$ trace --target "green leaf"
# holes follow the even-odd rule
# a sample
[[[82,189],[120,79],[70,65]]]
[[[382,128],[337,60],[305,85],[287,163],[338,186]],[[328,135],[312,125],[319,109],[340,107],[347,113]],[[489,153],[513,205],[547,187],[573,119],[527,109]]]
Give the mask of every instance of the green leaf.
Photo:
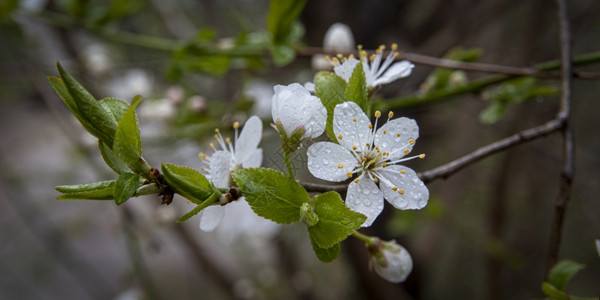
[[[137,189],[140,185],[140,175],[131,173],[122,173],[118,178],[115,184],[113,194],[116,204],[120,205],[124,203],[129,199],[134,196]]]
[[[545,295],[549,296],[553,300],[570,300],[571,298],[566,294],[551,284],[547,282],[543,282],[545,283],[542,283],[542,290]]]
[[[341,251],[341,247],[340,243],[336,244],[333,246],[329,248],[320,248],[311,238],[311,244],[313,248],[313,250],[319,260],[325,263],[327,263],[331,262],[336,259],[339,255]]]
[[[124,162],[132,166],[134,166],[138,164],[142,153],[139,127],[139,123],[135,112],[135,108],[141,101],[141,97],[136,97],[131,105],[119,121],[117,130],[115,135],[113,149],[114,154]]]
[[[219,191],[215,191],[211,196],[193,209],[177,220],[177,222],[183,222],[194,216],[204,209],[205,208],[212,204],[219,199],[222,195]]]
[[[348,236],[362,225],[366,219],[364,215],[350,210],[344,203],[338,193],[331,191],[313,197],[314,212],[318,215],[319,220],[317,224],[308,228],[310,237],[320,248],[330,248],[344,240]]]
[[[119,158],[115,155],[113,151],[103,142],[99,139],[98,145],[101,155],[106,164],[114,171],[118,174],[127,173],[132,173],[131,169]]]
[[[241,189],[244,197],[256,214],[263,217],[279,223],[290,223],[299,221],[301,216],[300,211],[302,204],[310,201],[310,197],[304,188],[295,181],[286,175],[278,171],[264,168],[240,169],[232,175],[234,180]]]
[[[115,180],[111,180],[109,181],[104,181],[92,183],[75,185],[70,185],[58,186],[54,189],[64,194],[57,197],[57,200],[113,200],[113,188],[115,184]]]
[[[333,73],[329,72],[319,72],[314,76],[315,92],[316,96],[320,98],[323,104],[327,108],[328,117],[326,125],[326,132],[332,141],[337,141],[337,140],[333,131],[333,114],[335,106],[346,101],[345,95],[347,86],[347,84],[344,79]]]
[[[352,101],[358,104],[366,114],[368,109],[368,90],[367,86],[366,79],[363,68],[362,63],[358,63],[354,69],[347,86],[345,92],[345,99],[348,101]]]
[[[286,65],[293,61],[294,58],[296,53],[294,49],[288,46],[284,45],[273,45],[271,48],[271,52],[274,64],[279,67]]]
[[[586,266],[570,260],[562,260],[552,267],[548,275],[547,281],[559,290],[564,291],[568,283],[575,274]]]
[[[274,44],[277,44],[288,41],[293,32],[294,23],[302,11],[307,1],[308,0],[271,0],[269,10],[267,17],[267,30],[271,33]]]
[[[71,97],[83,119],[94,128],[94,132],[90,131],[93,134],[111,147],[113,146],[113,140],[117,128],[117,124],[110,112],[100,105],[98,101],[80,84],[57,62],[57,67],[68,93]]]
[[[126,112],[129,109],[130,105],[123,101],[119,99],[113,98],[105,98],[99,101],[99,102],[101,106],[102,106],[111,113],[114,118],[115,122],[118,123]]]
[[[168,163],[162,163],[161,168],[162,172],[167,183],[170,188],[187,199],[197,204],[201,204],[206,199],[210,197],[214,193],[215,189],[213,185],[206,179],[206,177],[199,172],[189,167],[173,165]]]
[[[68,185],[58,186],[54,189],[62,193],[74,193],[91,191],[109,188],[113,187],[115,183],[115,180],[110,180],[108,181],[103,181],[85,184],[73,185]]]

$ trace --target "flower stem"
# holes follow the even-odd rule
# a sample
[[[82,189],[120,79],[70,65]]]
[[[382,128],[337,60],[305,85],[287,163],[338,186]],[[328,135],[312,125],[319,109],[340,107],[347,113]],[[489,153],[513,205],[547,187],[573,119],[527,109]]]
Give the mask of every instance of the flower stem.
[[[372,237],[361,233],[357,231],[354,231],[352,234],[354,237],[360,240],[365,242],[367,246],[370,246],[379,240],[377,237]]]
[[[291,165],[290,158],[290,154],[293,152],[284,151],[284,158],[286,165],[289,177],[295,180],[294,173]]]

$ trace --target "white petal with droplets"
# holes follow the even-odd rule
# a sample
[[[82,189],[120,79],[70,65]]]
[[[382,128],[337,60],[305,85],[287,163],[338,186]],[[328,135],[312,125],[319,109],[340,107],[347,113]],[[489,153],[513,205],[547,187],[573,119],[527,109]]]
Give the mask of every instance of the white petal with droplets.
[[[367,227],[371,225],[383,209],[383,195],[375,183],[369,178],[364,175],[360,175],[358,183],[352,181],[349,186],[347,191],[346,204],[351,210],[365,215],[367,219],[362,225],[362,227]]]
[[[263,152],[262,148],[258,148],[251,152],[250,153],[247,157],[241,164],[243,168],[256,168],[261,166],[263,157]]]
[[[329,142],[319,142],[310,146],[307,151],[308,163],[308,168],[311,174],[317,178],[329,181],[339,182],[348,179],[347,172],[351,172],[357,164],[356,158],[346,149],[340,145]],[[339,167],[341,163],[342,168]]]
[[[240,134],[239,135],[235,145],[236,163],[240,164],[244,162],[256,149],[262,137],[262,123],[260,119],[256,116],[251,116],[246,122]]]
[[[373,86],[377,86],[385,84],[390,83],[400,78],[406,77],[410,75],[414,66],[413,64],[408,61],[401,61],[396,63],[391,66],[379,77],[374,80]]]
[[[201,211],[200,218],[199,227],[202,231],[206,231],[208,232],[214,230],[222,220],[224,215],[224,207],[219,205],[211,206],[205,208]]]
[[[420,209],[426,206],[429,198],[429,192],[426,186],[419,178],[415,171],[404,166],[398,165],[393,165],[385,168],[380,174],[382,176],[398,188],[404,190],[404,194],[401,194],[397,191],[393,191],[391,187],[383,183],[380,186],[386,200],[396,208],[404,210],[411,209]],[[404,173],[401,172],[403,169]]]
[[[417,123],[412,119],[403,117],[395,119],[388,122],[378,129],[375,136],[375,145],[378,146],[381,152],[389,152],[391,161],[405,156],[404,150],[407,149],[412,152],[413,145],[410,145],[409,140],[415,140],[419,137],[419,133]]]
[[[233,161],[231,153],[228,151],[216,151],[210,158],[210,173],[209,178],[217,188],[225,188],[229,187],[229,183],[230,173],[233,166]]]
[[[273,88],[275,92],[272,102],[272,117],[275,122],[280,121],[288,137],[295,130],[300,127],[304,127],[306,131],[304,138],[310,137],[315,138],[322,134],[325,128],[325,124],[327,117],[327,112],[320,99],[315,96],[311,95],[309,91],[298,83],[294,83],[287,86],[278,85]]]
[[[351,77],[354,70],[354,69],[359,62],[359,60],[354,58],[352,58],[347,60],[340,65],[334,67],[334,73],[342,78],[347,82],[348,82]]]
[[[370,121],[368,117],[356,103],[352,102],[345,102],[335,106],[334,110],[333,129],[339,143],[341,145],[348,149],[352,149],[352,146],[356,146],[358,151],[367,150],[366,143],[371,143],[372,135],[372,129],[369,129]]]

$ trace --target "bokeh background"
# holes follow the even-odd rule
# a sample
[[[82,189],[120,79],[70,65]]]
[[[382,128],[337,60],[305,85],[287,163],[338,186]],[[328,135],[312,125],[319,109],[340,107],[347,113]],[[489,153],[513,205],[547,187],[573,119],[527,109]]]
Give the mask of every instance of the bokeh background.
[[[165,43],[146,39],[140,43],[112,32],[124,32],[174,41],[189,41],[199,33],[213,31],[216,43],[231,43],[231,37],[265,31],[269,1],[161,1],[157,0],[121,1],[26,0],[0,2],[0,125],[0,299],[527,299],[543,297],[540,286],[544,279],[548,240],[562,157],[560,134],[554,134],[486,158],[448,178],[430,183],[431,203],[421,211],[395,211],[390,205],[366,233],[396,240],[411,252],[415,265],[409,279],[401,284],[389,284],[370,271],[363,243],[351,238],[343,243],[341,257],[329,264],[320,263],[313,254],[303,225],[265,226],[249,221],[240,225],[244,212],[229,213],[233,218],[214,233],[200,232],[197,217],[179,225],[174,221],[191,207],[180,197],[171,206],[161,206],[158,197],[136,198],[119,207],[108,201],[57,201],[54,186],[115,178],[102,161],[93,138],[82,130],[47,82],[46,76],[56,75],[55,62],[59,61],[99,98],[116,97],[129,101],[137,93],[147,98],[139,108],[145,157],[153,166],[165,161],[199,168],[198,152],[206,151],[213,127],[226,127],[255,113],[270,122],[269,103],[273,85],[312,80],[311,56],[300,53],[292,63],[279,68],[266,57],[258,68],[235,64],[220,76],[184,70],[177,77],[173,70],[174,53],[157,46]],[[308,1],[299,19],[305,28],[301,44],[320,48],[328,26],[340,21],[350,26],[356,42],[369,50],[396,42],[402,50],[441,58],[452,48],[480,49],[479,62],[527,67],[560,57],[555,2],[542,0],[446,0]],[[507,107],[504,116],[491,124],[479,118],[491,101],[484,93],[466,94],[424,105],[404,108],[395,113],[416,119],[422,131],[414,151],[427,153],[427,159],[410,162],[412,169],[426,171],[457,158],[491,142],[552,119],[558,110],[558,95],[536,96]],[[574,80],[573,119],[576,141],[576,171],[559,257],[587,265],[573,279],[566,291],[581,296],[599,296],[600,258],[593,241],[600,236],[599,80]],[[600,1],[582,0],[568,2],[575,55],[600,50]],[[410,77],[385,86],[378,94],[380,98],[396,98],[418,93],[434,68],[418,64]],[[266,125],[263,140],[265,166],[283,169],[277,134]],[[300,152],[293,162],[302,180],[314,181],[303,165],[305,158]],[[457,73],[461,80],[473,80],[487,75],[475,72]],[[539,80],[540,86],[559,87],[558,80]],[[90,19],[98,21],[98,28],[81,25]],[[577,70],[600,71],[593,63]],[[109,15],[105,10],[112,5],[121,7]]]

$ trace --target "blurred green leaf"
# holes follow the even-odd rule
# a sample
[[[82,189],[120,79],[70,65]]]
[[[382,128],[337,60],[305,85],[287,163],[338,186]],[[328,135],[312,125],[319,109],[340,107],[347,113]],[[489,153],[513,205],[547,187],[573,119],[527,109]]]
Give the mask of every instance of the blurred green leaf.
[[[450,89],[467,84],[466,74],[462,71],[445,68],[436,68],[426,79],[419,89],[422,94],[426,94],[440,90]],[[482,53],[482,50],[478,48],[470,48],[466,49],[461,47],[457,47],[449,50],[443,57],[446,59],[464,62],[473,62],[478,60]]]
[[[98,145],[101,155],[106,164],[114,171],[118,174],[127,173],[132,171],[121,159],[117,157],[111,149],[105,144],[99,140]]]
[[[358,63],[354,69],[347,85],[345,92],[345,99],[348,101],[352,101],[358,104],[366,114],[369,108],[368,101],[368,91],[366,79],[362,64],[363,63]]]
[[[584,265],[575,262],[570,260],[562,260],[552,267],[548,275],[547,281],[559,290],[564,291],[568,283],[575,274],[585,267]]]
[[[549,296],[553,300],[571,300],[571,298],[566,294],[551,284],[547,282],[543,282],[545,283],[542,283],[542,290],[545,295]]]
[[[319,247],[311,238],[311,244],[313,248],[313,250],[317,257],[320,261],[326,263],[331,262],[336,259],[339,255],[341,251],[341,244],[339,243],[329,248],[323,248]]]
[[[4,1],[0,1],[0,23],[1,23],[10,19],[13,12],[14,11],[18,8],[19,0],[2,0]]]
[[[333,114],[335,106],[346,101],[345,95],[347,86],[346,81],[342,78],[335,74],[330,72],[319,72],[314,76],[315,92],[316,96],[320,98],[324,106],[326,107],[328,115],[326,126],[326,132],[332,141],[337,142],[337,139],[333,131]]]
[[[189,167],[173,165],[168,163],[163,163],[161,166],[161,170],[168,185],[172,190],[189,200],[197,204],[201,204],[206,199],[210,197],[214,193],[215,189],[213,185],[206,179],[206,177],[199,172]]]
[[[272,36],[273,44],[284,44],[289,41],[290,36],[293,31],[293,25],[294,23],[300,15],[307,1],[305,0],[271,0],[269,10],[267,17],[267,28]]]
[[[62,193],[74,193],[90,191],[98,190],[107,188],[111,188],[115,185],[115,180],[111,180],[107,181],[103,181],[85,184],[56,186],[54,189]]]
[[[129,199],[134,196],[137,189],[140,185],[140,175],[131,173],[122,173],[118,178],[114,186],[113,196],[117,205],[120,205],[124,203]]]
[[[308,228],[309,233],[311,240],[315,242],[318,247],[326,249],[334,246],[342,241],[348,236],[362,225],[367,218],[363,215],[351,210],[346,206],[338,193],[331,191],[313,197],[314,212],[317,214],[318,218],[317,224]]]
[[[231,175],[242,191],[244,197],[256,214],[262,217],[269,219],[278,223],[287,223],[298,222],[301,216],[300,211],[302,204],[310,201],[310,197],[304,188],[295,181],[286,175],[276,170],[263,168],[250,168],[236,171]]]
[[[139,122],[135,113],[135,109],[141,101],[141,97],[137,96],[134,99],[132,104],[123,115],[118,122],[118,127],[114,139],[114,144],[112,148],[114,154],[124,162],[131,166],[136,166],[139,164],[142,153],[141,142],[139,127]]]
[[[273,60],[276,66],[283,66],[291,62],[295,57],[295,50],[292,48],[288,46],[284,45],[273,45],[271,49]]]
[[[113,188],[115,184],[115,180],[111,180],[109,181],[104,181],[92,183],[75,185],[68,185],[58,186],[54,188],[63,194],[57,197],[57,200],[113,200]]]

